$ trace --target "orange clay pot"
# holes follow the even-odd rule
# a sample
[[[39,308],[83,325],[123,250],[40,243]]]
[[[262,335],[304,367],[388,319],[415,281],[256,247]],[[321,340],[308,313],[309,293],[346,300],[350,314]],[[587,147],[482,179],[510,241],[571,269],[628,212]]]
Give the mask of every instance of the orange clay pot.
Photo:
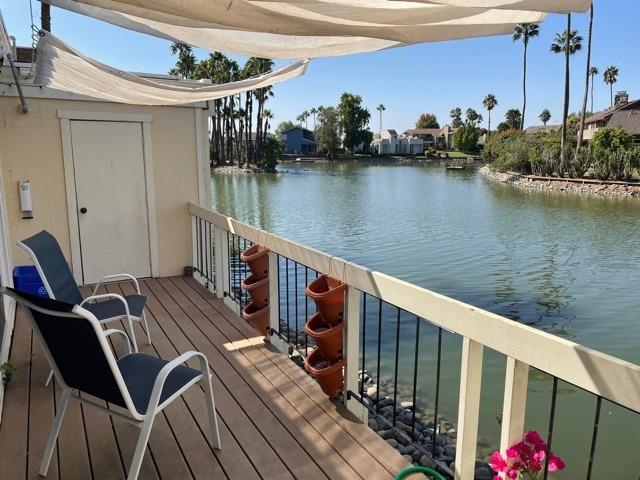
[[[267,304],[269,299],[269,276],[259,279],[253,274],[241,281],[241,287],[247,290],[252,300],[256,305],[257,308],[261,308]]]
[[[322,274],[307,286],[305,293],[310,298],[316,303],[316,306],[322,317],[326,321],[331,325],[335,325],[343,320],[344,295],[347,285],[337,280]]]
[[[310,337],[314,339],[316,344],[326,359],[332,362],[336,360],[342,355],[343,345],[343,335],[344,323],[342,322],[332,326],[325,322],[320,313],[315,313],[305,325],[304,329],[306,334]]]
[[[242,310],[242,317],[245,321],[249,322],[256,331],[263,336],[267,336],[269,332],[269,308],[267,304],[261,308],[257,307],[255,303],[251,302]]]
[[[269,261],[268,256],[269,250],[265,247],[256,244],[245,250],[239,255],[242,262],[247,262],[252,273],[257,279],[261,279],[269,275]]]
[[[331,398],[337,397],[342,388],[343,382],[343,367],[345,363],[344,357],[334,362],[329,362],[322,354],[321,350],[317,348],[305,359],[305,368],[307,372],[316,378],[323,392]]]

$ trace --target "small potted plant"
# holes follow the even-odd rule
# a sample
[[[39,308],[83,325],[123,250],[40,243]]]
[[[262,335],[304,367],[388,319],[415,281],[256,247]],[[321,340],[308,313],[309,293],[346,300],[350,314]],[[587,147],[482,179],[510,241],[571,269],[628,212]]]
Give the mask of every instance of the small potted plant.
[[[315,313],[305,325],[304,329],[306,334],[310,337],[314,339],[317,346],[321,351],[325,358],[330,361],[335,361],[342,355],[343,345],[343,337],[344,321],[332,326],[324,320],[320,313]]]
[[[253,275],[255,275],[257,279],[261,279],[269,275],[269,261],[268,256],[269,250],[265,247],[255,244],[240,253],[240,260],[247,263]]]
[[[494,452],[491,457],[490,465],[493,471],[497,474],[493,480],[500,480],[504,479],[515,480],[539,480],[542,476],[547,464],[549,472],[562,471],[565,467],[565,463],[561,458],[556,456],[549,450],[547,459],[547,445],[542,439],[538,433],[533,430],[525,434],[524,441],[518,443],[507,449],[504,456],[498,451]]]
[[[305,368],[318,382],[323,392],[331,398],[337,397],[342,388],[343,382],[343,367],[345,363],[344,358],[340,358],[332,362],[325,358],[320,349],[316,347],[308,356],[305,360]]]
[[[11,381],[16,370],[16,369],[10,361],[8,361],[0,365],[0,374],[3,384],[6,385]]]
[[[325,275],[321,275],[308,285],[305,291],[306,295],[314,301],[319,312],[323,319],[331,325],[335,325],[343,320],[344,297],[347,285],[338,280]]]

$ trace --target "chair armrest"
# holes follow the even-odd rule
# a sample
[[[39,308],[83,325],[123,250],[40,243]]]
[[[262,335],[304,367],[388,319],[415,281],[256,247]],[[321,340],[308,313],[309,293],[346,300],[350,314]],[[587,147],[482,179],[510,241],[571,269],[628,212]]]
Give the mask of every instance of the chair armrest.
[[[97,300],[110,299],[116,299],[122,302],[124,306],[127,317],[130,317],[129,307],[124,297],[120,295],[111,293],[106,294],[94,295],[85,298],[79,306],[81,307],[85,304],[91,301]]]
[[[200,363],[201,378],[205,374],[209,375],[208,361],[205,355],[196,351],[190,351],[183,354],[166,364],[159,372],[156,378],[152,392],[146,412],[148,414],[151,412],[156,412],[161,410],[174,399],[175,395],[174,395],[166,400],[160,405],[159,404],[160,397],[166,380],[169,374],[176,368],[192,358],[197,357]],[[177,393],[180,393],[184,390],[180,389]]]
[[[139,284],[136,278],[129,274],[124,273],[120,274],[108,275],[101,278],[97,283],[92,293],[92,296],[96,294],[102,284],[106,281],[114,281],[120,279],[120,280],[127,279],[131,281],[134,285],[138,294],[140,294]]]
[[[117,329],[108,329],[102,332],[105,337],[107,337],[113,334],[117,334],[123,337],[126,341],[127,350],[127,354],[131,354],[132,352],[132,347],[131,342],[128,336],[124,331]]]

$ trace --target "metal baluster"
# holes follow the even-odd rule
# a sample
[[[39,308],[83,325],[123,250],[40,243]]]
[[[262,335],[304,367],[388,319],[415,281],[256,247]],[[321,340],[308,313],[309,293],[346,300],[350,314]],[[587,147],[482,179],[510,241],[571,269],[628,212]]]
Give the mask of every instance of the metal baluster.
[[[601,408],[602,398],[603,397],[597,396],[596,410],[595,415],[591,446],[590,451],[589,462],[587,476],[587,480],[591,479],[594,461],[596,445],[599,426]]]
[[[392,419],[392,424],[395,428],[396,422],[396,415],[397,395],[398,376],[399,356],[399,342],[400,332],[401,314],[401,310],[398,306],[397,309],[396,341],[395,348],[395,356],[394,379],[394,388],[393,397],[394,407]]]
[[[360,380],[360,398],[364,405],[364,376],[366,361],[366,319],[367,321],[366,312],[366,306],[367,294],[363,292],[362,315],[362,338],[361,342],[362,348],[362,369],[361,367],[362,376]]]
[[[294,261],[294,272],[295,294],[295,347],[297,350],[299,345],[298,340],[298,328],[299,330],[298,321],[298,263]]]
[[[305,321],[309,321],[308,308],[308,297],[305,292]],[[308,356],[308,337],[305,330],[305,356]],[[309,267],[305,266],[305,289],[308,284],[308,268]]]
[[[212,239],[211,246],[212,271],[212,278],[214,289],[217,293],[217,282],[215,273],[219,266],[220,265],[216,265],[215,258],[215,251],[216,247],[215,243],[215,231],[213,226],[210,222],[210,234]]]
[[[412,404],[413,408],[412,415],[412,429],[411,434],[412,438],[415,438],[415,420],[417,408],[417,377],[418,371],[419,351],[420,329],[420,324],[421,322],[420,317],[416,316],[416,330],[415,334],[416,338],[415,347],[414,361],[413,384],[413,389]]]
[[[290,333],[290,326],[289,303],[289,259],[285,256],[285,276],[286,298],[286,311],[287,333],[287,343],[290,343],[291,334]]]
[[[376,391],[376,413],[379,413],[380,407],[379,408],[380,384],[380,372],[381,350],[381,343],[382,321],[382,301],[383,300],[379,299],[378,320],[378,327],[377,350],[377,356]]]
[[[555,413],[557,397],[558,378],[554,376],[553,379],[552,399],[550,413],[549,424],[549,428],[547,440],[547,446],[546,455],[547,461],[545,464],[543,480],[547,480],[548,476],[549,466],[548,460],[552,445],[552,439],[555,420]]]
[[[198,266],[198,273],[202,274],[203,269],[202,266],[202,250],[201,252],[202,247],[201,242],[202,244],[201,231],[201,220],[198,216],[196,220],[197,232],[197,242]]]
[[[440,387],[441,365],[441,358],[442,336],[442,328],[438,326],[438,340],[437,355],[436,378],[436,390],[435,397],[434,420],[434,432],[432,440],[432,455],[435,459],[436,437],[438,433],[438,417],[439,403]]]
[[[205,244],[204,248],[205,256],[205,271],[206,269],[205,277],[206,281],[205,283],[208,289],[208,284],[210,276],[209,275],[209,261],[210,261],[208,249]],[[204,241],[207,242],[207,229],[205,229],[203,237],[204,237]],[[204,224],[205,228],[209,222],[205,221],[205,226]]]

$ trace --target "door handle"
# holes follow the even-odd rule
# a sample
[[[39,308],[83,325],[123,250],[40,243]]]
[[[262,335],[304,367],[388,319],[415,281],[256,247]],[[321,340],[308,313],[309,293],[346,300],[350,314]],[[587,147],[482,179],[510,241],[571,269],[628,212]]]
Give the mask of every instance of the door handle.
[[[87,209],[86,207],[82,207],[81,209],[80,207],[80,213],[85,214],[87,213]]]

